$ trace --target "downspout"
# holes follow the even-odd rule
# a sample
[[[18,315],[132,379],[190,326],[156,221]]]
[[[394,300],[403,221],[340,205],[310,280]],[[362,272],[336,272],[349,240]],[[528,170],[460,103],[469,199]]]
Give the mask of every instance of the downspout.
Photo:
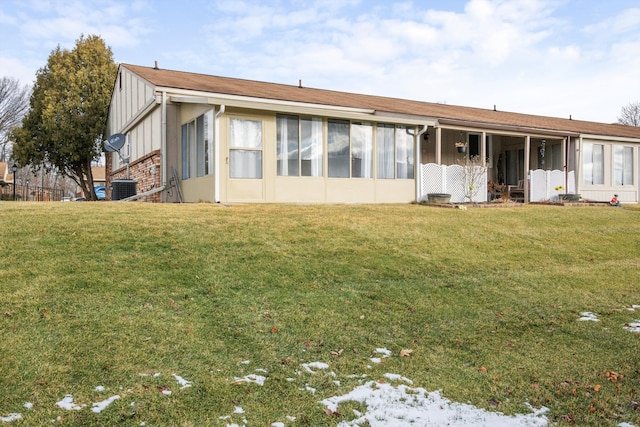
[[[161,96],[162,97],[161,102],[161,183],[160,187],[165,189],[167,182],[167,170],[168,166],[167,153],[167,116],[166,97],[167,99],[166,91],[162,91]]]
[[[421,174],[420,159],[421,151],[421,137],[428,129],[428,125],[426,124],[416,133],[412,133],[408,127],[406,130],[407,134],[414,135],[414,170],[415,192],[415,200],[418,204],[420,202],[421,190],[422,179]]]
[[[221,104],[219,110],[215,113],[214,118],[214,163],[215,167],[214,190],[214,203],[220,203],[220,177],[221,175],[220,170],[221,166],[220,157],[220,116],[225,113],[226,108],[224,104]]]

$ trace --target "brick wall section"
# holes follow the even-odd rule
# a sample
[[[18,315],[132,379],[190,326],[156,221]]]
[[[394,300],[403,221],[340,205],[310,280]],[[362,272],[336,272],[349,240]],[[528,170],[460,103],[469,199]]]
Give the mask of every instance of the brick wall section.
[[[161,161],[160,150],[156,150],[129,164],[129,178],[136,181],[136,194],[144,193],[160,186],[161,184]],[[114,153],[106,153],[106,183],[108,194],[108,198],[111,199],[111,184],[114,179],[126,179],[126,166],[115,170],[111,170],[111,159]],[[158,203],[161,201],[161,192],[149,195],[137,200]],[[153,171],[155,168],[155,183]]]

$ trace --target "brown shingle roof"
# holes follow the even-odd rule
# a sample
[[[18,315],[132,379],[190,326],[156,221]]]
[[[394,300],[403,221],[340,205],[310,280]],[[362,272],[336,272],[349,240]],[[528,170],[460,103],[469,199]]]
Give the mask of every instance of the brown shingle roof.
[[[432,117],[442,119],[459,120],[483,124],[506,125],[512,127],[597,135],[636,138],[640,139],[640,127],[601,123],[525,114],[435,103],[318,89],[216,76],[169,70],[125,64],[121,65],[143,78],[155,86],[268,99],[377,110],[387,112]]]

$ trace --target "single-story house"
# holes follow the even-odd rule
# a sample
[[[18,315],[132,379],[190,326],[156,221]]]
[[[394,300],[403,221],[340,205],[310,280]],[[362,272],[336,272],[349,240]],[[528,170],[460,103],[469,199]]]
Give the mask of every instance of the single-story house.
[[[576,193],[589,200],[607,201],[616,193],[624,204],[640,201],[640,128],[616,124],[608,124],[442,104],[309,88],[302,85],[286,85],[123,64],[119,66],[107,121],[107,136],[120,135],[124,140],[119,151],[107,153],[107,187],[132,179],[137,199],[160,202],[381,203],[403,203],[423,200],[431,193],[451,193],[453,201],[484,201],[507,189],[524,201],[551,200],[565,193]],[[482,179],[477,181],[472,195],[466,190],[464,166],[471,158],[482,170]]]

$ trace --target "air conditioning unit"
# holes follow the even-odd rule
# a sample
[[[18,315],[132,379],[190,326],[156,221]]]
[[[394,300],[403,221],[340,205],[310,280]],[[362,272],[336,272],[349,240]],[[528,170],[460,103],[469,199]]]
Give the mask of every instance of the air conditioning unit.
[[[120,200],[136,195],[136,189],[137,183],[135,180],[127,179],[117,179],[112,181],[111,188],[111,199],[115,201]]]

